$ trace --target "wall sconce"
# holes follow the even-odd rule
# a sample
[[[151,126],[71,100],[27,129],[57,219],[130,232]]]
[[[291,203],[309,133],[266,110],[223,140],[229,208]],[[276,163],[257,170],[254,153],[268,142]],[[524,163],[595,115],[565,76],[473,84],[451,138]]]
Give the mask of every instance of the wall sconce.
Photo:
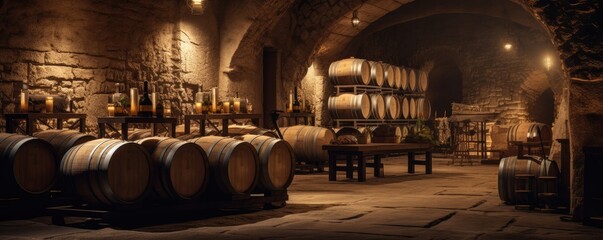
[[[185,0],[187,1],[189,6],[191,9],[191,14],[194,15],[201,15],[204,11],[205,0]]]
[[[550,56],[545,56],[544,60],[544,64],[547,70],[548,71],[549,71],[552,65],[552,60]]]
[[[352,26],[357,28],[360,22],[359,18],[358,17],[358,10],[354,10],[353,13],[353,15],[351,19]]]

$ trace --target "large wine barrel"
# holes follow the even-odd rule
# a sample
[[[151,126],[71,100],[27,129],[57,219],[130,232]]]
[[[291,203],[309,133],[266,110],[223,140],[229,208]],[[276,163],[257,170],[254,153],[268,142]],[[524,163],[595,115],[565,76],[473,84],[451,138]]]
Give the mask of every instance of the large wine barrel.
[[[424,71],[419,71],[419,77],[417,81],[418,87],[418,91],[421,92],[426,92],[428,88],[428,76],[426,72]]]
[[[410,116],[410,108],[409,97],[402,97],[402,100],[400,104],[400,114],[401,118],[408,119]]]
[[[551,127],[545,124],[541,123],[533,122],[523,123],[512,125],[509,129],[507,136],[507,141],[510,143],[515,141],[520,142],[539,142],[542,137],[542,141],[549,143],[552,141],[552,132]],[[539,128],[541,137],[537,133]]]
[[[266,190],[285,190],[291,183],[294,177],[295,165],[295,156],[292,148],[286,141],[276,138],[258,135],[244,135],[238,138],[253,145],[258,153],[259,157],[259,180],[254,192],[263,192]]]
[[[332,129],[319,127],[298,125],[296,126],[281,128],[281,131],[283,135],[283,139],[291,145],[295,153],[296,161],[301,162],[324,162],[328,161],[328,155],[327,151],[321,149],[324,144],[330,144],[335,138],[335,134]]]
[[[97,138],[93,136],[88,134],[81,133],[77,131],[69,130],[45,130],[47,131],[37,132],[32,135],[41,139],[51,144],[54,150],[57,155],[58,159],[62,159],[66,152],[73,147],[86,142],[91,141]]]
[[[386,118],[391,119],[398,119],[400,116],[400,109],[399,104],[398,97],[394,95],[385,95],[384,100],[385,100]]]
[[[409,115],[410,119],[416,119],[417,117],[417,111],[415,98],[410,98],[409,103]]]
[[[392,67],[394,71],[394,81],[393,88],[396,89],[400,89],[402,86],[401,71],[400,67],[396,66],[392,66]]]
[[[257,127],[253,125],[237,125],[233,124],[228,126],[228,135],[231,136],[238,136],[248,134],[257,135],[261,135],[275,138],[279,138],[276,132],[270,130]]]
[[[58,161],[51,145],[45,141],[40,139],[28,136],[13,134],[0,133],[0,196],[7,197],[11,197],[23,195],[35,195],[47,193],[54,185],[58,176]]]
[[[379,62],[369,61],[370,67],[370,84],[373,85],[381,87],[383,85],[384,81],[384,70],[382,64]]]
[[[333,118],[338,119],[367,119],[370,115],[370,97],[366,94],[363,93],[359,94],[344,93],[337,96],[333,96],[329,97],[328,102],[328,108]]]
[[[545,189],[537,184],[537,179],[541,176],[559,176],[559,171],[556,163],[548,160],[543,160],[539,158],[535,158],[519,159],[515,156],[501,159],[498,172],[498,189],[500,199],[508,203],[535,203],[537,200],[537,194],[540,192],[556,192],[558,189],[551,189],[551,187],[557,187],[552,184]],[[528,186],[533,190],[532,193],[519,194],[515,194],[516,186],[516,176],[520,174],[525,175],[532,175],[533,177],[532,185]],[[523,186],[519,188],[526,188]]]
[[[370,136],[370,132],[367,132],[369,131],[363,129],[364,133],[360,131],[362,130],[351,127],[343,127],[341,128],[337,128],[333,129],[336,135],[336,137],[344,136],[345,135],[349,135],[353,136],[357,139],[359,144],[365,144],[370,143],[371,138]]]
[[[394,88],[395,86],[395,71],[392,65],[387,64],[383,64],[384,74],[384,82],[383,87]]]
[[[431,105],[430,101],[426,98],[419,98],[415,101],[416,103],[416,112],[417,118],[423,120],[427,120],[430,118],[431,110]]]
[[[120,205],[137,203],[143,199],[150,188],[150,184],[152,176],[152,165],[150,157],[146,150],[141,146],[132,142],[110,139],[98,139],[81,144],[70,149],[65,155],[61,163],[60,172],[65,179],[64,183],[66,192],[77,194],[85,201],[92,204],[111,205]]]
[[[391,125],[387,124],[384,124],[377,126],[372,132],[373,135],[372,142],[377,143],[400,143],[402,138],[402,132],[399,126]]]
[[[329,76],[333,84],[338,85],[368,85],[370,82],[370,66],[369,62],[363,59],[350,58],[344,59],[331,63],[329,69]]]
[[[196,198],[202,194],[206,187],[209,179],[209,165],[206,153],[203,149],[194,143],[188,142],[173,138],[161,137],[150,137],[136,141],[136,142],[145,148],[151,157],[154,169],[156,173],[153,177],[151,182],[155,194],[162,199],[181,200],[188,200]]]
[[[386,112],[385,105],[385,101],[382,95],[380,94],[372,94],[370,95],[371,107],[371,112],[370,117],[373,119],[384,119],[385,117]]]
[[[224,194],[229,195],[246,194],[250,193],[255,187],[258,175],[258,154],[254,147],[249,143],[231,138],[220,137],[216,136],[208,136],[188,140],[202,147],[208,155],[211,179],[210,178],[209,186],[212,191],[218,191]]]
[[[408,76],[408,72],[407,72],[406,68],[400,67],[400,82],[401,84],[399,88],[404,91],[408,90],[409,86]]]
[[[409,88],[407,89],[414,92],[417,91],[417,75],[415,70],[414,69],[410,69],[408,74],[409,74],[408,78],[409,84]]]

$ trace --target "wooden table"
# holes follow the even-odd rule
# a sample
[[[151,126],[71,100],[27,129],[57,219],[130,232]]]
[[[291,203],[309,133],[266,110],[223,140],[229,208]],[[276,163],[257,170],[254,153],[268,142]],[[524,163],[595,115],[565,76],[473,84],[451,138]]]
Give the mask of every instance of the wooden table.
[[[300,119],[301,119],[304,125],[308,125],[312,126],[315,125],[315,114],[311,113],[301,112],[303,113],[281,113],[278,118],[283,118],[285,123],[282,127],[286,127],[290,125],[290,120],[294,120],[294,125],[296,125],[300,124]]]
[[[9,113],[4,115],[6,122],[6,133],[16,133],[18,127],[18,120],[25,120],[26,124],[24,131],[27,135],[32,135],[35,121],[43,119],[57,119],[57,124],[56,129],[63,129],[63,122],[68,119],[79,119],[79,131],[83,133],[85,130],[86,114],[66,113]]]
[[[176,132],[177,118],[173,117],[164,117],[160,118],[156,117],[142,117],[120,116],[115,117],[99,117],[97,120],[99,128],[99,138],[103,138],[106,133],[106,126],[108,126],[114,130],[119,132],[117,129],[113,128],[111,124],[121,124],[121,132],[120,132],[122,140],[128,140],[128,124],[144,123],[148,123],[152,124],[152,128],[151,132],[154,137],[156,134],[156,124],[170,124],[170,137],[176,137]]]
[[[229,121],[236,124],[238,119],[250,119],[255,126],[259,127],[263,126],[263,114],[251,114],[243,113],[237,114],[231,113],[233,114],[203,114],[189,115],[185,115],[185,129],[184,133],[189,135],[190,129],[191,121],[196,121],[199,125],[200,133],[203,137],[206,133],[205,129],[206,127],[206,123],[213,127],[216,131],[221,132],[221,136],[228,136],[228,129]],[[221,119],[222,121],[222,126],[224,126],[221,131],[210,120]]]
[[[336,181],[336,171],[346,171],[346,178],[353,178],[353,162],[357,160],[358,181],[362,182],[366,181],[366,168],[367,166],[366,159],[372,156],[374,160],[373,164],[375,177],[383,177],[381,170],[382,162],[381,164],[382,157],[392,154],[408,153],[408,173],[415,173],[415,165],[425,165],[425,174],[432,174],[432,149],[430,144],[426,143],[373,143],[371,144],[340,144],[342,145],[333,144],[323,145],[322,149],[328,151],[329,157],[329,181]],[[337,166],[337,156],[344,156],[346,161],[346,166],[342,168]],[[421,161],[414,159],[417,152],[425,152],[425,160]]]

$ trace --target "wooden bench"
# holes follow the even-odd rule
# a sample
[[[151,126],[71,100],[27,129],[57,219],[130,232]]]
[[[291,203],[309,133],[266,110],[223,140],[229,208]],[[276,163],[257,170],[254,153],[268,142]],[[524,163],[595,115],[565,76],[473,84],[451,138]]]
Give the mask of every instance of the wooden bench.
[[[382,165],[382,157],[392,154],[398,154],[407,153],[408,157],[408,173],[415,173],[415,165],[425,165],[425,174],[432,174],[432,149],[430,144],[426,143],[374,143],[372,144],[349,144],[341,145],[333,144],[323,145],[322,149],[328,151],[329,157],[329,181],[336,181],[336,171],[346,171],[346,178],[353,178],[353,171],[356,169],[358,173],[358,181],[362,182],[366,181],[366,175],[367,159],[372,157],[374,161],[371,165],[374,169],[374,177],[384,177],[381,171]],[[345,167],[341,167],[337,166],[338,157],[343,156],[346,163]],[[416,160],[414,156],[418,153],[425,153],[425,161]],[[357,161],[357,167],[354,167],[354,161]]]

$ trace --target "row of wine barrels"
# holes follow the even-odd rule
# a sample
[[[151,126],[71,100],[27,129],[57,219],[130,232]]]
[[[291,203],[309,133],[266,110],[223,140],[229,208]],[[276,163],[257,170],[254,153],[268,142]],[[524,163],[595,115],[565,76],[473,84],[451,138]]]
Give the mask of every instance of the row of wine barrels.
[[[353,136],[357,139],[359,144],[370,144],[371,142],[371,134],[370,129],[366,128],[341,127],[343,128],[337,128],[333,129],[338,139],[341,136],[349,135]]]
[[[258,175],[258,155],[256,149],[249,143],[235,139],[215,136],[208,136],[188,140],[198,145],[207,153],[210,169],[210,179],[208,191],[230,195],[245,194],[251,193],[255,186]]]
[[[62,159],[66,152],[73,147],[86,142],[91,141],[97,138],[93,136],[88,134],[81,133],[77,131],[71,130],[48,130],[44,131],[33,133],[33,136],[41,139],[51,144],[54,150],[57,155],[58,159]]]
[[[428,77],[426,72],[409,68],[400,67],[380,62],[370,61],[364,59],[350,58],[337,61],[331,63],[328,74],[333,84],[338,85],[370,85],[398,89],[405,91],[420,92],[426,92],[428,85]]]
[[[73,147],[66,153],[61,162],[60,171],[64,181],[64,189],[68,192],[79,196],[88,203],[106,205],[120,205],[140,202],[148,193],[153,172],[152,162],[148,153],[143,147],[135,143],[111,139],[97,139]]]
[[[27,195],[38,195],[47,193],[54,185],[58,177],[58,161],[51,145],[45,141],[38,138],[15,134],[0,133],[0,196],[7,197],[11,197]]]
[[[253,145],[258,153],[259,159],[259,173],[258,182],[254,192],[262,192],[266,190],[284,190],[290,185],[293,179],[295,170],[295,156],[292,147],[286,141],[276,138],[260,135],[253,135],[250,134],[239,137],[240,139]]]
[[[150,137],[135,141],[148,151],[151,157],[152,162],[152,166],[156,174],[152,179],[151,185],[157,197],[164,199],[179,200],[188,200],[197,198],[206,188],[209,178],[209,163],[205,151],[196,144],[179,140],[179,139],[163,137]]]
[[[511,126],[507,134],[507,138],[508,144],[515,141],[520,142],[539,142],[541,138],[543,142],[552,142],[552,132],[551,127],[545,124],[541,123],[533,122],[527,123],[522,123]],[[540,132],[540,135],[537,133]]]
[[[499,197],[502,201],[513,204],[518,203],[535,203],[530,201],[536,201],[539,192],[555,192],[556,189],[543,189],[543,187],[538,185],[537,177],[546,176],[550,176],[555,177],[559,176],[559,168],[555,162],[538,158],[533,158],[519,159],[515,156],[501,159],[498,172],[498,187]],[[533,190],[532,193],[518,194],[514,191],[522,187],[516,186],[516,176],[520,175],[528,175],[533,177],[532,184],[531,186],[523,186],[524,188],[528,187]]]
[[[332,129],[319,127],[299,125],[298,126],[286,127],[280,129],[284,140],[288,142],[294,150],[296,161],[301,162],[324,162],[328,161],[328,152],[322,149],[322,145],[329,144],[336,138],[335,133]]]
[[[400,118],[409,119],[417,119],[426,120],[431,117],[431,105],[430,101],[426,98],[421,98],[403,97],[400,102]]]
[[[366,93],[358,94],[344,93],[337,96],[333,96],[329,97],[328,102],[328,109],[333,117],[337,119],[368,119],[370,115],[370,110],[371,105],[370,98]]]

